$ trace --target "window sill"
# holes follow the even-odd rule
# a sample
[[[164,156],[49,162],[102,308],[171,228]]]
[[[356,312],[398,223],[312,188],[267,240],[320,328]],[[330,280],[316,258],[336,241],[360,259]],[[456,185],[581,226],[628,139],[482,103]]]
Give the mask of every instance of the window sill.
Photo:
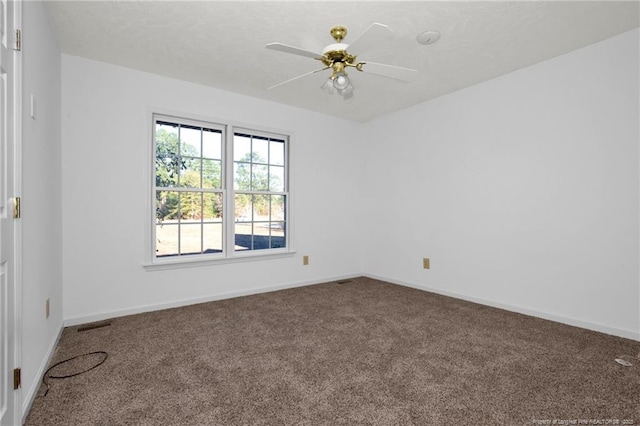
[[[262,253],[258,254],[253,252],[249,254],[240,253],[236,254],[232,257],[216,257],[180,258],[176,258],[157,260],[153,262],[148,262],[143,264],[144,270],[149,271],[166,270],[204,266],[211,266],[215,265],[268,260],[291,257],[295,255],[296,251],[277,251],[279,252]]]

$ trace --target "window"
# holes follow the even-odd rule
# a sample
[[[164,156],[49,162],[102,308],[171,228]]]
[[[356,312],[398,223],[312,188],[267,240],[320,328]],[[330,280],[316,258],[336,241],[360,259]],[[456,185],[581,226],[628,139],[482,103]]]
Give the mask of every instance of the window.
[[[285,140],[281,138],[274,138],[242,133],[234,133],[233,142],[234,153],[235,227],[235,251],[258,250],[286,247],[285,237],[286,211],[287,195],[285,191]]]
[[[181,262],[187,260],[226,259],[251,255],[288,252],[288,207],[289,203],[288,182],[288,140],[286,136],[199,121],[154,115],[153,121],[154,167],[154,184],[153,191],[155,215],[153,238],[153,260],[163,262]]]

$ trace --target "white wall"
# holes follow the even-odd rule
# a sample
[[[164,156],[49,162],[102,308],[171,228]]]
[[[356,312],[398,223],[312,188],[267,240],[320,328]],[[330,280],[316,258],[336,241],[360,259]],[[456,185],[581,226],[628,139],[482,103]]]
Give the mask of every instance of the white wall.
[[[62,103],[64,230],[64,318],[73,323],[177,304],[362,273],[633,338],[640,338],[638,277],[639,273],[638,30],[362,125],[201,86],[65,55],[63,59]],[[154,107],[292,132],[294,139],[295,258],[145,273],[143,264],[147,187],[148,111]],[[421,270],[421,257],[431,257],[432,270]],[[300,255],[310,254],[311,266],[301,266]]]
[[[422,104],[370,123],[365,176],[369,237],[365,242],[365,271],[374,276],[592,328],[640,340],[639,273],[639,114],[638,29],[568,54]],[[422,270],[422,257],[431,257],[431,270]]]
[[[360,143],[352,137],[361,125],[323,115],[167,78],[62,54],[62,98],[63,172],[64,314],[68,324],[177,304],[263,290],[274,287],[319,282],[328,279],[362,274],[362,265],[357,230],[358,215],[348,214],[359,210],[358,178],[360,171]],[[293,245],[298,255],[289,258],[161,271],[145,271],[145,234],[149,188],[146,174],[150,139],[149,111],[154,108],[230,122],[277,129],[292,134]],[[302,266],[301,255],[310,255],[310,266]]]
[[[25,1],[23,5],[23,47],[22,51],[23,83],[23,154],[22,173],[23,179],[22,202],[22,260],[23,264],[22,299],[22,390],[23,412],[24,416],[40,384],[40,377],[57,340],[63,319],[62,296],[62,261],[61,144],[60,131],[61,71],[60,52],[50,27],[46,10],[41,2]],[[36,101],[36,119],[30,119],[30,98],[33,93]],[[45,300],[50,298],[50,318],[45,318]]]

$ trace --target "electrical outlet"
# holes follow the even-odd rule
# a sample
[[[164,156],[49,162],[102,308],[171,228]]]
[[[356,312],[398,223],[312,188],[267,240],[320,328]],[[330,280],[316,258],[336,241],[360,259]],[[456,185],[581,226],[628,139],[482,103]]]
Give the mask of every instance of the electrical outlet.
[[[48,319],[50,315],[50,299],[47,299],[45,305],[45,311],[46,319]]]
[[[426,269],[430,269],[430,259],[428,258],[423,258],[423,268]]]
[[[303,261],[303,265],[309,265],[309,257],[308,255],[304,255],[302,259]]]

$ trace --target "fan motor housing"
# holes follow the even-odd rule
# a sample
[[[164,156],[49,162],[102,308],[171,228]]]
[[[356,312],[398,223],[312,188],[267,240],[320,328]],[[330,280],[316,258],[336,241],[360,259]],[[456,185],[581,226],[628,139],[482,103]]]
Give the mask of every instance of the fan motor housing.
[[[347,47],[348,49],[348,44],[342,43],[334,43],[327,46],[323,49],[322,54],[326,56],[331,53],[336,52],[346,52]]]
[[[329,66],[332,62],[342,62],[346,63],[351,64],[356,61],[356,56],[348,53],[347,50],[348,44],[342,43],[335,43],[325,47],[322,52],[325,59],[323,62]]]

